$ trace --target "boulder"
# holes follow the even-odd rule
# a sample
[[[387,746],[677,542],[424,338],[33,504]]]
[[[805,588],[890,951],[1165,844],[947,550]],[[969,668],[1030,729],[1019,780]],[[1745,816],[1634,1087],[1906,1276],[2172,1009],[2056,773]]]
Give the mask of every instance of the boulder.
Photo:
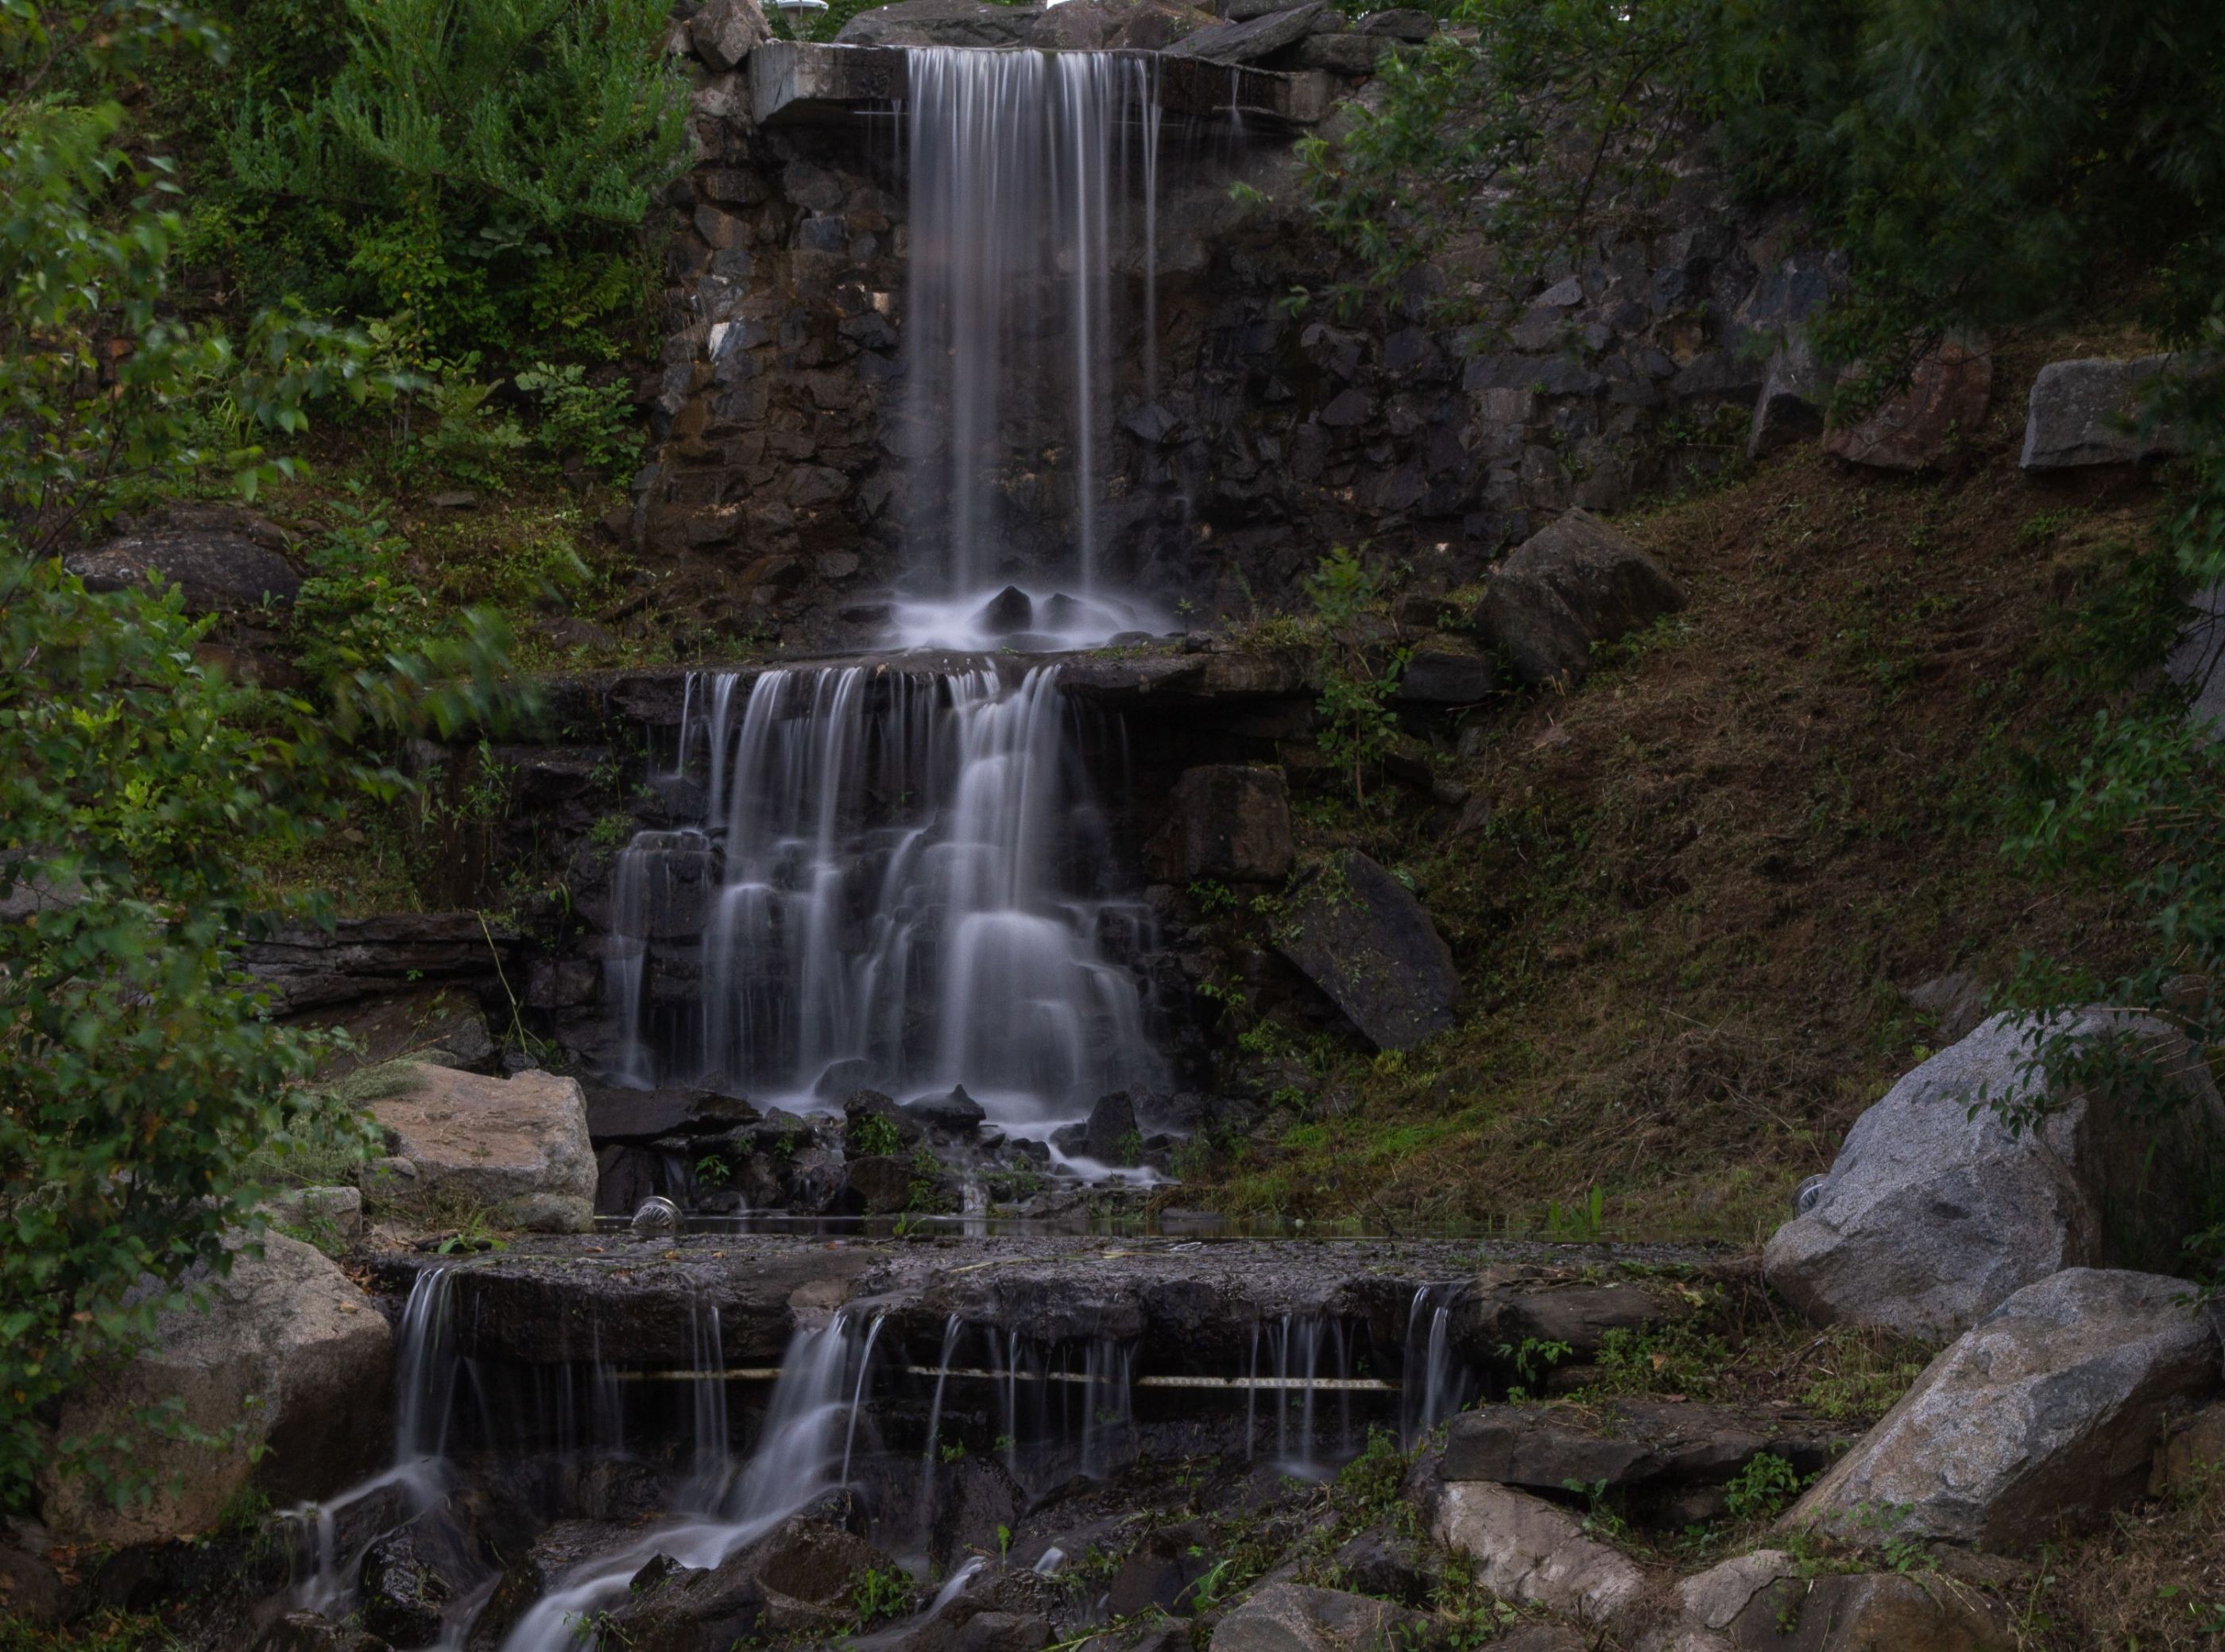
[[[745,1099],[704,1090],[677,1086],[643,1091],[591,1083],[583,1085],[589,1135],[595,1142],[646,1142],[668,1136],[709,1136],[724,1135],[758,1123],[758,1110]]]
[[[1975,435],[1983,421],[1990,398],[1993,369],[1990,351],[1948,340],[1918,361],[1906,388],[1890,396],[1854,423],[1832,430],[1824,437],[1824,450],[1852,464],[1868,468],[1905,472],[1927,470],[1946,458],[1951,440]]]
[[[991,636],[1010,636],[1029,630],[1034,623],[1034,607],[1030,597],[1018,587],[1006,585],[974,613],[971,622],[974,628]]]
[[[1255,63],[1305,38],[1329,12],[1325,0],[1304,0],[1304,3],[1269,12],[1246,21],[1222,22],[1192,34],[1165,48],[1167,58],[1195,58],[1214,63],[1237,65]]]
[[[1764,1549],[1723,1562],[1680,1584],[1680,1598],[1689,1616],[1737,1648],[1759,1652],[2010,1652],[2023,1643],[2013,1620],[1999,1605],[1968,1584],[1941,1573],[1916,1577],[1902,1573],[1815,1574],[1783,1551]]]
[[[1029,32],[1027,44],[1036,49],[1159,50],[1217,22],[1211,11],[1171,0],[1067,0],[1044,9]]]
[[[399,1190],[373,1189],[374,1197],[396,1205],[477,1206],[500,1223],[514,1212],[539,1231],[590,1231],[599,1174],[588,1130],[585,1096],[578,1081],[530,1069],[505,1080],[446,1068],[421,1067],[410,1089],[371,1102],[371,1113],[417,1173]]]
[[[1355,31],[1366,35],[1378,35],[1411,43],[1427,42],[1437,30],[1436,19],[1429,11],[1416,9],[1398,9],[1371,13],[1359,21]]]
[[[844,1191],[840,1197],[841,1207],[860,1213],[881,1215],[901,1213],[911,1205],[914,1173],[910,1161],[891,1156],[868,1155],[848,1160],[845,1167]]]
[[[2199,1288],[2183,1280],[2146,1274],[2074,1267],[2017,1292],[1933,1361],[1899,1403],[1785,1516],[1788,1527],[1822,1529],[1848,1542],[1880,1542],[1894,1535],[1956,1541],[2000,1552],[2021,1552],[2099,1522],[2114,1503],[2145,1492],[2165,1420],[2173,1408],[2219,1387],[2220,1349],[2216,1326],[2194,1307]]]
[[[1301,41],[1289,58],[1287,66],[1300,70],[1320,70],[1354,79],[1373,74],[1382,57],[1398,49],[1398,42],[1380,35],[1350,32],[1339,34],[1314,34]]]
[[[1419,1615],[1365,1596],[1290,1583],[1274,1583],[1256,1592],[1225,1614],[1212,1631],[1211,1652],[1373,1652],[1398,1643],[1423,1620]]]
[[[42,1517],[61,1543],[117,1545],[155,1541],[195,1533],[215,1524],[238,1494],[254,1488],[278,1503],[319,1498],[371,1472],[390,1452],[392,1334],[367,1295],[320,1250],[288,1237],[266,1234],[260,1257],[233,1239],[230,1274],[190,1280],[208,1294],[206,1307],[164,1311],[149,1346],[80,1385],[63,1404],[55,1432],[62,1441],[101,1434],[137,1434],[136,1459],[151,1478],[151,1499],[121,1509],[110,1506],[90,1476],[51,1456],[37,1477]],[[176,1403],[182,1423],[230,1440],[222,1449],[148,1437],[131,1421],[141,1408]]]
[[[1173,881],[1213,879],[1239,883],[1276,883],[1289,875],[1295,856],[1285,779],[1280,767],[1214,763],[1185,769],[1172,790],[1163,822],[1145,851],[1154,874]]]
[[[835,37],[838,44],[903,47],[938,46],[1008,47],[1024,43],[1042,9],[1035,5],[999,5],[989,0],[900,0],[896,3],[859,12],[847,21]]]
[[[1078,1152],[1108,1167],[1130,1167],[1139,1161],[1140,1137],[1132,1097],[1124,1091],[1102,1096],[1093,1104]]]
[[[1468,1555],[1477,1567],[1477,1579],[1492,1592],[1511,1601],[1544,1607],[1589,1626],[1613,1628],[1636,1613],[1645,1594],[1645,1577],[1633,1561],[1586,1535],[1577,1515],[1525,1493],[1483,1482],[1445,1482],[1434,1488],[1427,1518],[1430,1534],[1442,1546]]]
[[[1804,329],[1797,329],[1772,353],[1749,425],[1747,457],[1756,459],[1822,434],[1831,386],[1829,376],[1816,360],[1813,347]]]
[[[1582,510],[1572,510],[1518,548],[1493,573],[1475,617],[1476,628],[1488,645],[1504,653],[1521,681],[1579,680],[1588,673],[1593,645],[1615,640],[1684,606],[1684,596],[1667,574],[1631,538]]]
[[[1474,704],[1485,699],[1494,687],[1491,661],[1485,655],[1440,649],[1417,649],[1410,658],[1393,691],[1393,698],[1403,704],[1424,706],[1454,706]]]
[[[437,1506],[377,1539],[364,1552],[358,1579],[358,1614],[364,1627],[387,1641],[403,1647],[430,1647],[441,1639],[447,1611],[470,1591],[484,1569],[470,1549],[466,1535],[445,1507]]]
[[[1449,951],[1425,911],[1408,889],[1375,861],[1355,850],[1339,853],[1294,894],[1273,933],[1277,950],[1327,994],[1361,1035],[1380,1049],[1405,1049],[1452,1026],[1460,983]]]
[[[696,54],[713,70],[722,73],[736,69],[755,47],[771,39],[771,32],[758,0],[709,0],[689,22],[689,40]]]
[[[2040,370],[2030,393],[2026,430],[2020,462],[2025,471],[2046,471],[2126,463],[2184,451],[2184,438],[2171,427],[2140,428],[2139,420],[2173,358],[2166,354],[2127,359],[2087,358],[2051,363]]]
[[[1195,1609],[1194,1590],[1210,1567],[1205,1547],[1211,1535],[1201,1522],[1190,1522],[1152,1529],[1131,1549],[1111,1578],[1105,1605],[1117,1620],[1147,1612],[1182,1616]]]
[[[281,553],[285,538],[273,525],[242,512],[173,511],[141,531],[125,534],[90,549],[70,553],[63,558],[65,570],[79,578],[89,591],[105,593],[144,582],[154,573],[180,591],[186,611],[194,614],[243,612],[267,605],[278,608],[291,606],[303,581]]]
[[[1934,1338],[1962,1330],[2019,1288],[2070,1266],[2169,1265],[2183,1235],[2196,1225],[2225,1121],[2225,1109],[2197,1051],[2161,1022],[2096,1010],[2056,1025],[2073,1050],[2104,1037],[2137,1040],[2142,1062],[2177,1107],[2160,1118],[2113,1088],[2079,1085],[2043,1093],[2045,1078],[2031,1071],[2038,1045],[2031,1023],[2003,1014],[1909,1073],[1856,1121],[1810,1208],[1777,1231],[1764,1250],[1768,1282],[1818,1322],[1844,1321]],[[2015,1132],[1981,1098],[1988,1096],[2038,1104],[2044,1117]]]

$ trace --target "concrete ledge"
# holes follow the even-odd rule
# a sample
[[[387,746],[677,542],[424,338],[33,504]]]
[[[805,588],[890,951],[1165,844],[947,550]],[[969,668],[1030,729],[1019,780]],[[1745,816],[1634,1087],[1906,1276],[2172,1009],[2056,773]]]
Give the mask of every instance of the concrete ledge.
[[[746,60],[751,106],[761,125],[788,125],[840,121],[862,110],[898,105],[908,97],[908,53],[904,48],[775,41],[758,46]],[[1278,129],[1315,124],[1330,107],[1328,77],[1322,71],[1287,73],[1139,53],[1121,54],[1153,61],[1157,68],[1161,106],[1167,114],[1195,120],[1256,123]]]

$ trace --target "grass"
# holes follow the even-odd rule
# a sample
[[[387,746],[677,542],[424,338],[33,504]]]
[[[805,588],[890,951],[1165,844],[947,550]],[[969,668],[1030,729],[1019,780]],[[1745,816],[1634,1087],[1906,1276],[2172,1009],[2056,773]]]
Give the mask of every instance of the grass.
[[[2127,481],[2035,484],[2016,469],[2025,383],[2060,345],[2005,351],[1993,415],[1937,477],[1854,473],[1810,447],[1723,488],[1621,523],[1671,570],[1691,598],[1686,611],[1611,649],[1576,693],[1510,694],[1469,717],[1468,756],[1439,775],[1488,804],[1486,824],[1455,839],[1455,811],[1404,793],[1361,810],[1316,778],[1296,807],[1304,854],[1356,845],[1410,878],[1455,951],[1467,984],[1459,1027],[1396,1060],[1345,1052],[1305,1081],[1296,1129],[1277,1127],[1220,1155],[1185,1201],[1402,1230],[1442,1220],[1531,1231],[1599,1192],[1607,1234],[1758,1240],[1782,1220],[1796,1183],[1827,1166],[1852,1118],[1943,1040],[1905,991],[1956,968],[1997,983],[2027,947],[2105,970],[2133,956],[2141,937],[2101,887],[2032,887],[1998,851],[2032,756],[2079,726],[2124,644],[2126,578],[2162,496]],[[1241,935],[1243,913],[1214,920],[1224,940]]]

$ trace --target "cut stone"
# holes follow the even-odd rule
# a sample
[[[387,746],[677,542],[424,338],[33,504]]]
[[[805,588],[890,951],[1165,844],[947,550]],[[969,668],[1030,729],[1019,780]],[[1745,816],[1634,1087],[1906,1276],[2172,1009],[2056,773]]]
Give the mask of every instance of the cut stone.
[[[2169,427],[2142,430],[2139,421],[2173,358],[2167,354],[2127,359],[2083,358],[2049,364],[2041,369],[2030,392],[2026,432],[2019,464],[2029,472],[2130,463],[2184,451],[2184,438]]]
[[[1163,55],[1170,59],[1194,58],[1220,64],[1252,65],[1308,36],[1328,9],[1325,0],[1304,0],[1304,3],[1263,14],[1246,21],[1225,22],[1195,33],[1167,47]]]
[[[1493,573],[1476,615],[1477,630],[1489,645],[1505,653],[1522,682],[1578,681],[1588,674],[1593,646],[1618,639],[1685,606],[1685,597],[1666,573],[1631,538],[1583,510],[1573,509],[1519,547]]]
[[[421,1205],[428,1200],[459,1201],[482,1207],[498,1223],[513,1211],[539,1231],[576,1231],[591,1230],[597,1177],[582,1088],[575,1079],[529,1070],[505,1080],[443,1068],[422,1067],[409,1091],[373,1101],[370,1109],[377,1123],[398,1140],[398,1152],[415,1167],[415,1177],[404,1191],[373,1190],[377,1202]]]
[[[1326,993],[1362,1035],[1380,1049],[1406,1049],[1452,1026],[1460,982],[1449,950],[1414,895],[1377,863],[1358,851],[1344,851],[1294,894],[1274,932],[1276,948]]]

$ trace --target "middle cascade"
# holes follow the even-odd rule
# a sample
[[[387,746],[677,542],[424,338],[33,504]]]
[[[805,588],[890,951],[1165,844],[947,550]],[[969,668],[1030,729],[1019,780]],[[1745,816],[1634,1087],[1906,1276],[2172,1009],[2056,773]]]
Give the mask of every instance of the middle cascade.
[[[760,1102],[811,1109],[869,1085],[905,1099],[963,1086],[1008,1133],[1041,1137],[1111,1090],[1153,1088],[1159,1074],[1139,977],[1108,956],[1111,946],[1146,944],[1148,908],[1117,891],[1106,827],[1084,772],[1080,731],[1049,667],[1010,681],[992,668],[944,674],[855,667],[695,675],[688,684],[675,792],[702,789],[698,825],[638,837],[617,865],[609,988],[620,1015],[622,1076],[637,1085],[685,1081],[738,1091]]]

